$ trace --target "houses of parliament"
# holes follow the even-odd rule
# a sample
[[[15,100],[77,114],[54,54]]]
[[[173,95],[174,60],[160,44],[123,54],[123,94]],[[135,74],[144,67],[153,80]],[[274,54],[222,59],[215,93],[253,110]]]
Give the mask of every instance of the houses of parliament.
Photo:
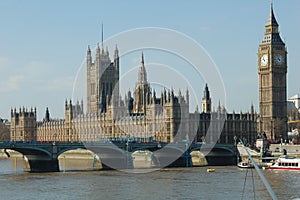
[[[190,111],[189,93],[188,89],[182,93],[179,88],[178,93],[171,89],[164,89],[157,94],[151,87],[147,79],[146,55],[141,52],[140,64],[137,76],[137,83],[133,92],[129,91],[123,98],[119,93],[120,64],[119,59],[119,51],[116,45],[112,61],[110,58],[108,50],[103,48],[103,44],[96,47],[94,59],[90,47],[88,47],[86,57],[87,92],[86,107],[85,112],[83,101],[79,102],[65,101],[65,119],[52,119],[47,107],[43,121],[37,121],[36,110],[23,108],[11,110],[11,141],[28,141],[32,140],[45,141],[75,142],[80,141],[99,141],[130,137],[143,142],[151,141],[168,142],[174,142],[185,140],[196,142],[203,142],[234,143],[236,139],[243,139],[251,144],[256,138],[258,132],[265,133],[268,139],[276,140],[280,137],[284,137],[287,132],[286,83],[287,63],[287,53],[285,45],[280,37],[276,21],[271,4],[270,15],[265,26],[265,34],[263,41],[259,44],[258,55],[259,91],[259,115],[254,111],[253,104],[246,113],[228,113],[225,107],[219,104],[216,110],[212,109],[212,101],[208,84],[205,85],[201,104],[202,110]],[[213,133],[206,137],[209,130]],[[216,130],[221,130],[220,137]]]

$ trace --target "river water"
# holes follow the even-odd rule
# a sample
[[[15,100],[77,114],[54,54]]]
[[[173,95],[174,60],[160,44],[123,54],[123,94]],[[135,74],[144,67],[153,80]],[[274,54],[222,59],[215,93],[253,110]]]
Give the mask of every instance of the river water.
[[[70,199],[74,200],[79,199],[149,199],[153,200],[158,199],[264,199],[271,199],[258,175],[254,169],[240,169],[234,166],[224,167],[214,167],[215,172],[210,173],[206,172],[208,167],[162,169],[149,173],[128,173],[120,171],[71,171],[52,173],[28,173],[23,171],[23,162],[22,158],[13,158],[9,159],[0,159],[0,199],[10,200],[11,199],[26,199],[30,200],[37,199]],[[278,198],[283,200],[292,199],[300,199],[300,172],[292,171],[269,171],[265,170],[264,174],[270,183]],[[78,165],[86,165],[82,160],[77,162],[73,161],[64,161],[64,165],[68,164],[70,170],[75,164],[74,168],[78,169]],[[134,169],[129,172],[141,172]]]

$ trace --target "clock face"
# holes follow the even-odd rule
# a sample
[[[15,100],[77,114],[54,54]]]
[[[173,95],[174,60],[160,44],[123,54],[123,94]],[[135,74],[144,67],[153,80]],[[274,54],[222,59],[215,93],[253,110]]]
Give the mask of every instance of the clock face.
[[[275,62],[278,66],[279,65],[283,64],[283,56],[281,54],[277,54],[275,57]]]
[[[262,66],[266,66],[268,63],[268,58],[267,54],[263,54],[261,58],[261,64]]]

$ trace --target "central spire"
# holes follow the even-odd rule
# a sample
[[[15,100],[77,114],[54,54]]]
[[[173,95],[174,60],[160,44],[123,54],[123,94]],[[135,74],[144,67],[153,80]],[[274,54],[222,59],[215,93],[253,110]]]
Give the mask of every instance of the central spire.
[[[141,64],[139,69],[138,80],[138,84],[147,84],[147,75],[146,70],[144,64],[144,56],[142,51],[142,57]]]

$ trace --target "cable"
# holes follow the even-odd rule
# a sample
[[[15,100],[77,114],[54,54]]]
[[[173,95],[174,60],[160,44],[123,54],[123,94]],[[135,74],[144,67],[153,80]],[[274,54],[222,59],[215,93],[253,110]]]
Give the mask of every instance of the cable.
[[[251,155],[247,149],[244,145],[240,139],[240,141],[243,147],[246,151],[248,155],[248,156],[253,164],[257,172],[264,184],[269,193],[273,200],[278,200],[278,199],[272,188],[268,182],[259,168],[256,163],[253,159]]]

